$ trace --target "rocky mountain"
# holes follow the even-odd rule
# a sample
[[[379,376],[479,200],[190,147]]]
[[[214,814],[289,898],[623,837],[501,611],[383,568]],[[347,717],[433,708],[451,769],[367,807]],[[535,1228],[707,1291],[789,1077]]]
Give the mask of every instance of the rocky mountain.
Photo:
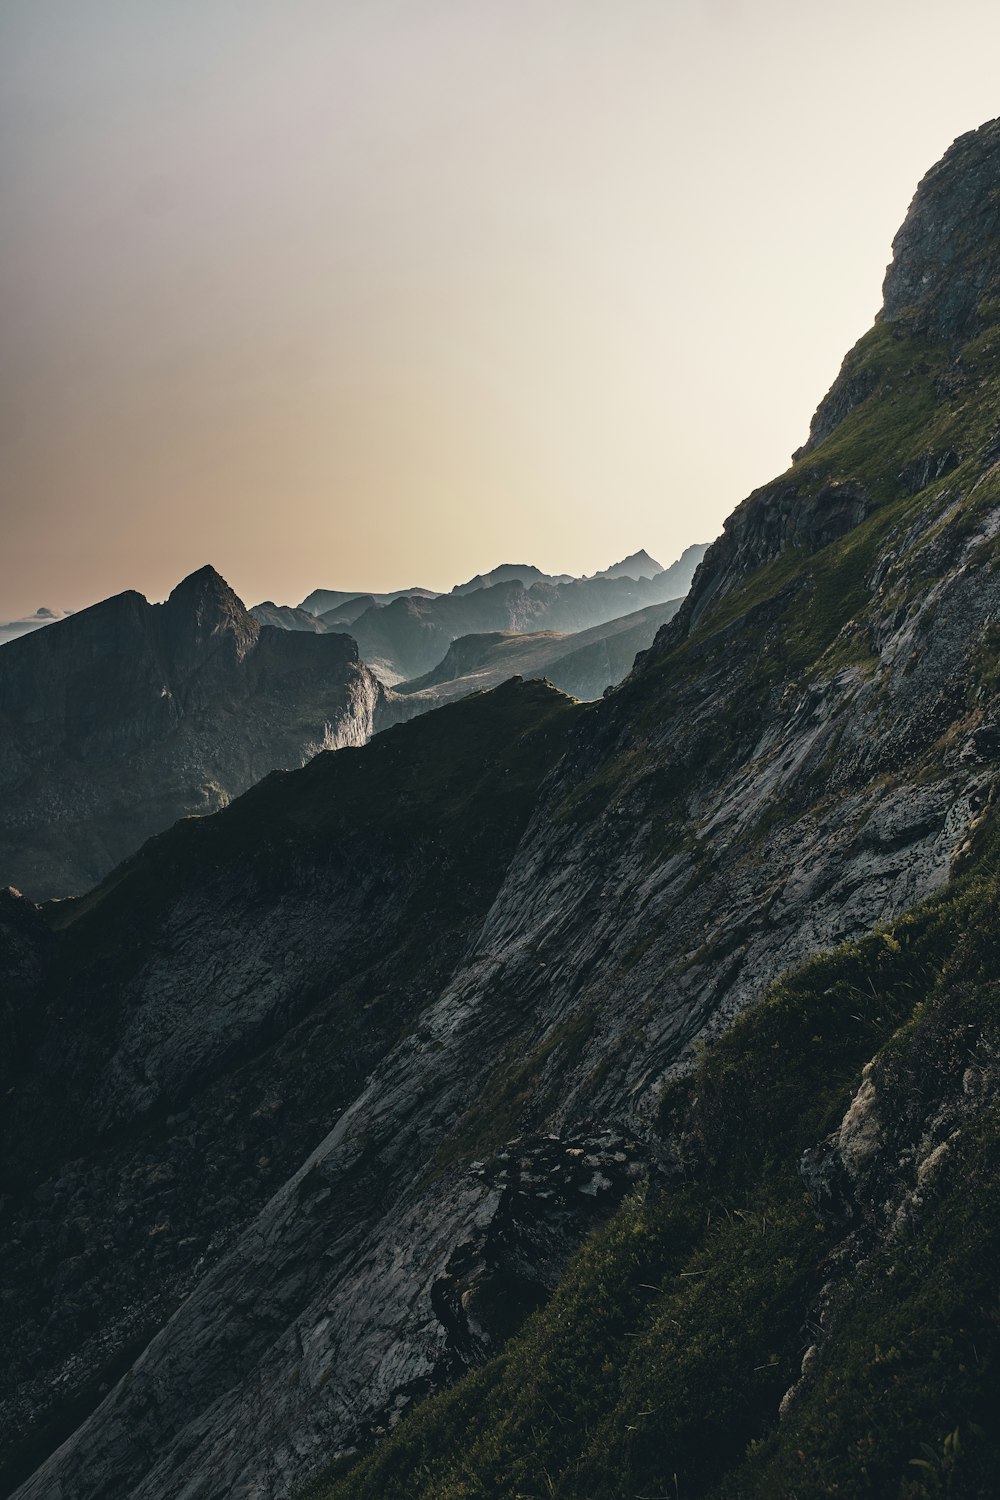
[[[452,643],[442,661],[426,675],[389,691],[391,701],[403,699],[418,712],[475,692],[496,687],[513,676],[547,679],[563,692],[580,699],[596,699],[628,674],[637,654],[649,648],[660,626],[674,616],[681,603],[679,599],[652,606],[594,628],[574,633],[546,632],[525,633],[499,632],[461,637]]]
[[[849,356],[792,469],[741,504],[698,570],[690,595],[615,693],[584,706],[539,683],[508,683],[266,780],[214,817],[180,822],[86,897],[40,909],[10,895],[0,902],[11,1043],[4,1111],[4,1415],[18,1500],[243,1496],[399,1500],[550,1495],[596,1500],[663,1494],[735,1500],[821,1495],[985,1500],[996,1492],[1000,1226],[1000,1030],[996,976],[1000,890],[1000,120],[960,140],[922,183],[895,246],[882,315]]]
[[[262,624],[280,629],[313,633],[325,633],[328,628],[318,617],[301,608],[277,605],[272,601],[264,601],[250,608],[250,614]]]
[[[413,637],[403,661],[439,660],[462,621],[522,619],[524,609],[568,608],[553,600],[524,604],[521,582],[440,600],[444,627],[419,594],[396,601],[395,614],[368,597],[349,599],[323,618],[266,600],[249,610],[210,567],[182,582],[162,607],[129,592],[81,612],[34,644],[21,643],[0,655],[0,731],[4,744],[0,785],[8,794],[0,813],[0,878],[38,899],[81,893],[179,816],[212,813],[273,769],[300,766],[316,749],[363,743],[376,730],[515,675],[544,675],[550,666],[568,693],[591,697],[622,677],[675,605],[659,606],[578,636],[563,631],[510,658],[497,641],[475,672],[452,684],[450,665],[431,690],[399,695],[386,692],[346,633],[362,615],[360,634],[385,678],[396,679],[393,637]],[[611,586],[629,595],[636,585],[628,578]],[[285,633],[331,639],[283,641]]]
[[[360,661],[354,641],[343,635],[301,635],[260,625],[213,568],[205,568],[181,582],[163,605],[150,605],[140,593],[126,592],[0,649],[0,879],[38,898],[83,892],[151,836],[186,814],[214,812],[277,766],[298,766],[320,746],[364,743],[378,723],[389,722],[382,687]]]

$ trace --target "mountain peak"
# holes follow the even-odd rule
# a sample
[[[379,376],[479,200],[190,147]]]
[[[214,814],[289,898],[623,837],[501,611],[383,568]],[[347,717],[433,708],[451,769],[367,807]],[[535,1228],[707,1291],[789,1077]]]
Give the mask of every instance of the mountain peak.
[[[225,578],[210,564],[205,564],[184,577],[171,592],[169,599],[178,596],[190,596],[194,594],[202,594],[212,591],[219,593],[233,593]]]
[[[641,549],[593,576],[606,578],[627,577],[635,579],[654,577],[666,570],[644,549]]]
[[[228,583],[213,566],[207,564],[181,579],[162,606],[169,633],[175,646],[183,643],[190,647],[200,647],[209,637],[230,636],[234,640],[238,657],[242,658],[256,642],[260,627]]]

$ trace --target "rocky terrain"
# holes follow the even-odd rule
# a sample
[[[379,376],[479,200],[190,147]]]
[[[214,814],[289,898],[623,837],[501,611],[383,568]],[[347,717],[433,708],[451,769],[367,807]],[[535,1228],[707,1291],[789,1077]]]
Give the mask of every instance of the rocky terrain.
[[[294,635],[260,625],[215,571],[206,567],[182,581],[163,605],[151,605],[137,592],[124,593],[3,647],[0,658],[0,879],[39,899],[85,891],[146,839],[184,815],[214,812],[277,766],[300,766],[319,747],[364,743],[379,723],[392,722],[381,686],[359,659],[355,644],[347,635]]]
[[[2,905],[14,1051],[6,1096],[4,1242],[9,1480],[22,1500],[299,1495],[404,1500],[530,1496],[989,1496],[995,1493],[1000,1347],[996,960],[1000,843],[995,807],[1000,755],[1000,121],[961,139],[922,183],[895,245],[882,314],[849,356],[790,471],[743,502],[700,565],[690,595],[613,694],[584,706],[539,683],[507,683],[263,782],[214,817],[178,824],[83,899],[39,910],[11,896]]]

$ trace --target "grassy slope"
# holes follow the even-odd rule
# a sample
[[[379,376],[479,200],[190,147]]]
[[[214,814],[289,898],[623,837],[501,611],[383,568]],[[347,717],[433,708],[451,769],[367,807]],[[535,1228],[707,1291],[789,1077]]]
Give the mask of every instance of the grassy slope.
[[[816,1332],[807,1322],[842,1230],[819,1223],[796,1170],[801,1153],[833,1129],[844,1113],[865,1062],[882,1048],[895,1049],[901,1080],[923,1068],[938,1033],[998,1041],[995,999],[998,861],[994,845],[936,901],[882,933],[811,963],[736,1024],[664,1102],[664,1129],[696,1141],[700,1167],[690,1184],[628,1205],[578,1254],[555,1298],[494,1361],[420,1408],[372,1455],[316,1483],[310,1493],[334,1500],[449,1500],[453,1497],[812,1496],[983,1496],[996,1494],[1000,1344],[995,1268],[1000,1261],[1000,1195],[995,1114],[987,1113],[962,1138],[934,1182],[912,1236],[873,1256],[850,1282],[820,1371],[781,1425],[774,1414]],[[870,396],[785,478],[810,488],[834,478],[860,480],[877,503],[862,526],[810,557],[791,552],[752,575],[702,622],[694,636],[654,659],[622,689],[638,746],[574,793],[564,815],[584,820],[644,774],[643,733],[655,734],[665,696],[736,627],[751,631],[760,605],[779,617],[781,649],[762,656],[756,686],[762,697],[779,682],[820,675],[866,655],[866,580],[888,536],[951,495],[963,496],[957,524],[970,535],[1000,496],[997,474],[983,476],[983,450],[1000,427],[999,328],[995,325],[960,353],[926,345],[880,322],[848,357],[853,370],[874,369]],[[953,445],[963,461],[946,479],[911,497],[895,478],[909,461]],[[927,581],[899,578],[900,598]]]

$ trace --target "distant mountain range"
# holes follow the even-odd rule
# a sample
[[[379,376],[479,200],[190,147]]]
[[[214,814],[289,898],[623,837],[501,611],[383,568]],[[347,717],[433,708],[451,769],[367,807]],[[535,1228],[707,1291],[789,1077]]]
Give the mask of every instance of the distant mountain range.
[[[452,642],[465,636],[501,632],[582,632],[638,611],[684,597],[707,545],[692,545],[666,570],[643,550],[588,578],[547,574],[529,564],[503,564],[458,586],[446,595],[419,589],[394,596],[314,590],[296,610],[267,601],[252,610],[262,622],[293,630],[312,630],[311,616],[326,630],[349,630],[358,643],[361,656],[386,686],[395,686],[429,672],[440,663]]]

